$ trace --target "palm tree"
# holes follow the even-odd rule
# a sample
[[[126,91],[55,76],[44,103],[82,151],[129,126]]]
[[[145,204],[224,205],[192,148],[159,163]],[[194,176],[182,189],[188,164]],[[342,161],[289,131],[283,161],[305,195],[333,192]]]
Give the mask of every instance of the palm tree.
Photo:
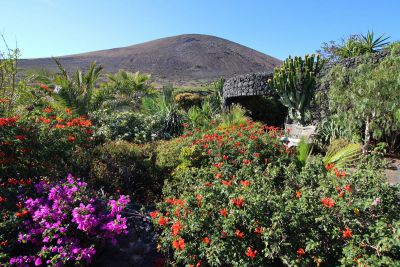
[[[150,75],[145,74],[141,74],[140,72],[133,73],[125,70],[119,70],[117,73],[108,75],[109,81],[103,86],[103,90],[112,94],[114,96],[108,100],[110,101],[105,101],[103,105],[107,105],[115,109],[134,109],[138,108],[139,99],[143,96],[153,96],[154,94],[153,86],[149,83],[150,79]]]
[[[103,65],[97,65],[96,62],[92,62],[87,72],[83,73],[81,70],[77,70],[71,77],[65,69],[57,59],[53,58],[59,69],[60,73],[55,77],[54,82],[56,85],[60,86],[59,94],[66,102],[68,106],[78,109],[76,110],[81,114],[85,114],[93,109],[92,105],[93,97],[95,94],[96,89],[95,87],[103,69]]]

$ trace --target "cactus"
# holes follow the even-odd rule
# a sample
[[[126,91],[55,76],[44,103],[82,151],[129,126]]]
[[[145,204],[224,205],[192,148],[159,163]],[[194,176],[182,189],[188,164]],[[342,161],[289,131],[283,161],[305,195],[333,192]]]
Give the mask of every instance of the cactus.
[[[268,83],[278,94],[283,105],[289,108],[289,117],[295,121],[300,122],[303,126],[305,122],[305,111],[309,106],[314,94],[316,75],[321,68],[322,64],[319,55],[312,54],[311,56],[307,55],[304,58],[300,57],[290,57],[285,60],[282,65],[274,70],[273,80],[269,78]]]

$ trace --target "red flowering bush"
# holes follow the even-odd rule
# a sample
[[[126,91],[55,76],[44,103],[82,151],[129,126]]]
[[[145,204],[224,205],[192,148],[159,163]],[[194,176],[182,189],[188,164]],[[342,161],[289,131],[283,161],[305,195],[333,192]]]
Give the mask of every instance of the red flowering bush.
[[[251,121],[246,124],[223,129],[217,127],[201,132],[190,132],[183,135],[188,146],[182,149],[184,159],[186,154],[185,171],[176,171],[173,178],[173,185],[169,184],[164,188],[165,199],[151,215],[155,223],[162,231],[159,243],[166,254],[172,253],[171,262],[191,266],[267,266],[273,264],[292,266],[394,266],[400,259],[399,229],[400,225],[399,188],[386,183],[383,173],[371,167],[369,161],[362,161],[350,174],[331,166],[324,166],[320,157],[315,156],[303,167],[298,161],[295,150],[288,148],[277,139],[281,133],[278,129],[258,126]]]
[[[77,147],[82,147],[89,148],[91,145],[92,126],[90,121],[84,117],[74,117],[71,111],[67,108],[65,112],[57,113],[50,107],[40,110],[35,110],[23,117],[14,117],[0,118],[0,177],[30,177],[42,175],[65,175],[74,160],[72,156]]]

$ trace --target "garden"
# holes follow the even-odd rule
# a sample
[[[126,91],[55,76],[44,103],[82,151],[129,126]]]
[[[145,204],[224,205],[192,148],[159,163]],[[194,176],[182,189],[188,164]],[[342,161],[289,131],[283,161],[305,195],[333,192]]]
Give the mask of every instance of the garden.
[[[319,53],[296,57],[288,57],[266,82],[273,91],[269,113],[252,117],[252,111],[237,104],[226,106],[223,98],[224,78],[199,88],[176,88],[172,84],[154,85],[149,74],[121,70],[116,73],[105,73],[103,66],[93,62],[87,70],[66,71],[59,59],[53,58],[59,71],[32,70],[24,73],[18,69],[19,49],[8,49],[0,53],[0,240],[0,266],[102,266],[101,261],[110,249],[117,250],[135,228],[135,216],[148,223],[154,243],[150,249],[155,256],[149,261],[134,266],[400,266],[400,184],[389,182],[388,172],[400,156],[400,44],[369,32],[364,35],[354,35],[341,42],[324,44]],[[317,127],[310,137],[299,136],[296,145],[289,145],[288,140],[292,135],[287,124]],[[136,237],[130,243],[140,242]]]

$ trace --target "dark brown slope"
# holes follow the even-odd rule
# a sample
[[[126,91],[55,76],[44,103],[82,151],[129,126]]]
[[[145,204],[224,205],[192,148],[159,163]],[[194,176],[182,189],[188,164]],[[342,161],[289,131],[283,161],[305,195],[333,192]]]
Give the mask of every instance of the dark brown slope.
[[[96,60],[99,63],[103,64],[106,72],[115,72],[120,69],[150,73],[155,80],[165,80],[177,82],[192,81],[209,81],[219,77],[223,77],[227,78],[239,74],[263,71],[272,71],[274,67],[280,65],[281,61],[273,57],[264,54],[239,44],[217,37],[207,35],[195,34],[186,34],[177,36],[169,37],[127,47],[104,50],[74,55],[64,56],[60,58],[62,63],[69,72],[77,68],[86,69],[92,61]],[[24,69],[37,68],[43,68],[51,70],[57,69],[54,63],[50,58],[40,58],[38,59],[29,59],[21,60],[20,67]]]

